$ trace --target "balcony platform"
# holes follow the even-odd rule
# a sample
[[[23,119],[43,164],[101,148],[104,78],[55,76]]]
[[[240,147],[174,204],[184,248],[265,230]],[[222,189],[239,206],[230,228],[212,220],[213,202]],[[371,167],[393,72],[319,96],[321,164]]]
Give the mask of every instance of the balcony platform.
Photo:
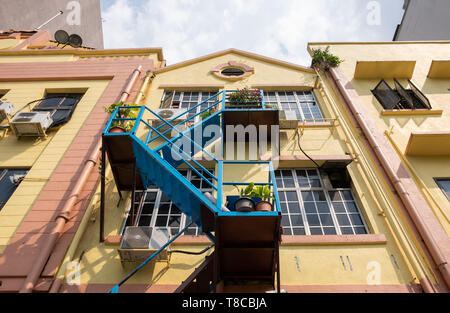
[[[238,107],[231,106],[227,106],[223,111],[223,118],[224,126],[231,125],[235,126],[238,125],[242,125],[246,127],[250,125],[255,125],[257,130],[258,140],[260,133],[259,126],[263,125],[267,125],[267,134],[269,142],[271,139],[272,126],[276,126],[279,127],[279,110],[270,108],[255,108],[251,107],[247,108],[242,106]],[[226,137],[226,127],[225,130],[225,140],[229,140]],[[247,134],[245,140],[248,141],[248,136]]]

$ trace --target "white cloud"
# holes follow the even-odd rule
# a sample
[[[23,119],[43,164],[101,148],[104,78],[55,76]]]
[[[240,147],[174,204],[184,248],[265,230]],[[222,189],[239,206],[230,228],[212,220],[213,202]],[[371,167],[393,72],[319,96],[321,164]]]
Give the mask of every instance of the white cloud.
[[[105,48],[142,47],[162,47],[169,65],[174,63],[232,47],[308,66],[311,61],[305,47],[308,41],[352,41],[391,40],[395,26],[399,21],[402,11],[392,17],[392,8],[401,8],[402,0],[380,0],[386,12],[383,26],[374,27],[366,25],[366,1],[356,0],[284,0],[280,1],[257,0],[110,0],[109,5],[105,7],[102,13],[104,21],[103,26]]]

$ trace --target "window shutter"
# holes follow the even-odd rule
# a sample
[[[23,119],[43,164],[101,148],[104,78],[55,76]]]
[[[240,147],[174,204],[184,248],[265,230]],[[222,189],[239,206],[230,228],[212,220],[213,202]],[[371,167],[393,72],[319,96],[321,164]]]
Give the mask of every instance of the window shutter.
[[[431,105],[427,97],[410,81],[412,80],[408,80],[411,89],[417,98],[418,99],[420,100],[424,108],[431,109]]]
[[[396,89],[400,95],[401,95],[404,101],[403,103],[411,109],[413,109],[415,108],[413,100],[406,90],[402,87],[400,83],[394,78],[394,82]]]
[[[384,109],[391,110],[397,107],[399,102],[401,101],[401,99],[396,93],[386,82],[383,78],[373,90],[371,90],[374,95],[383,107]]]

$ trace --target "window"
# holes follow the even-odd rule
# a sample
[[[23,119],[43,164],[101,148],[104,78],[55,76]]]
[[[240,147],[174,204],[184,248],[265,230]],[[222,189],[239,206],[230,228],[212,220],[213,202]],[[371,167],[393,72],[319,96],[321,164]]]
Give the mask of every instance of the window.
[[[154,185],[145,191],[140,191],[135,193],[135,205],[138,207],[142,192],[145,192],[145,198],[140,216],[138,218],[138,226],[150,226],[160,228],[167,228],[172,235],[176,234],[190,222],[189,218],[181,212],[163,192]],[[208,192],[213,193],[212,187],[207,183],[192,170],[183,169],[178,171],[195,186],[203,192]],[[194,224],[186,230],[184,234],[189,235],[199,235],[201,234],[198,227]],[[208,178],[207,174],[202,170],[198,170],[202,175]],[[214,170],[208,169],[210,173],[214,174]],[[212,178],[207,180],[210,180],[208,181],[212,182]]]
[[[16,189],[21,182],[27,174],[28,170],[24,169],[0,169],[0,210],[2,209]]]
[[[317,235],[340,234],[367,234],[368,232],[366,225],[350,188],[333,188],[330,183],[325,183],[328,178],[326,174],[321,175],[317,169],[283,169],[275,171],[278,192],[282,215],[282,226],[285,235]]]
[[[161,108],[165,108],[182,109],[185,111],[195,106],[213,96],[217,93],[217,91],[213,92],[197,91],[165,91],[163,97],[161,104]],[[214,97],[194,110],[190,111],[187,115],[182,118],[188,118],[205,109],[209,106],[212,105],[218,101],[218,97]],[[195,119],[198,120],[198,115]]]
[[[383,78],[372,91],[371,91],[383,107],[383,108],[388,110],[399,109],[431,109],[430,103],[427,97],[409,80],[408,81],[409,85],[411,89],[405,89],[395,78],[394,81],[395,88],[393,90],[387,83]]]
[[[53,93],[45,95],[45,99],[41,100],[33,109],[33,111],[46,111],[51,112],[51,114],[53,121],[50,127],[55,127],[63,124],[69,121],[75,109],[83,94],[75,93]]]
[[[289,111],[295,111],[298,120],[302,121],[306,119],[323,119],[323,116],[318,105],[317,104],[313,94],[311,91],[303,91],[305,92],[297,91],[280,91],[276,92],[264,92],[264,100],[266,104],[277,105],[280,110]]]
[[[447,196],[447,197],[450,202],[450,178],[437,178],[439,179],[435,179],[435,180],[437,184],[441,189],[443,193]]]

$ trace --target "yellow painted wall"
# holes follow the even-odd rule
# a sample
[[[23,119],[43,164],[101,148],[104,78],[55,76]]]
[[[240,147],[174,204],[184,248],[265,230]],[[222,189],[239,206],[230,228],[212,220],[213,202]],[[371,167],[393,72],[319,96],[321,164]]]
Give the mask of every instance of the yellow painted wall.
[[[349,125],[349,116],[343,116],[335,128],[316,128],[306,129],[302,141],[307,152],[312,155],[340,155],[349,154],[357,158],[348,167],[352,180],[353,190],[371,234],[385,234],[387,242],[379,244],[346,244],[310,245],[295,244],[281,246],[281,283],[289,285],[313,285],[366,284],[368,275],[373,268],[368,265],[375,263],[380,264],[381,284],[402,284],[417,283],[417,278],[423,277],[423,272],[433,278],[428,264],[422,258],[418,244],[409,236],[405,220],[398,213],[394,196],[389,190],[374,162],[361,144],[361,139],[353,126],[345,128],[353,134],[351,138],[347,137],[342,124]],[[315,74],[277,65],[232,53],[173,70],[157,74],[151,85],[146,104],[153,110],[159,107],[163,91],[159,86],[163,84],[191,84],[200,85],[223,84],[226,89],[234,89],[255,84],[270,84],[279,85],[308,84],[314,86]],[[122,266],[116,246],[102,244],[98,243],[99,215],[98,209],[99,203],[97,198],[91,205],[93,210],[92,216],[84,216],[88,223],[79,243],[74,241],[71,248],[76,251],[67,259],[77,261],[82,253],[81,268],[81,283],[117,283],[138,264]],[[204,256],[189,256],[177,254],[171,259],[170,267],[161,262],[148,264],[143,270],[130,279],[129,283],[179,284],[203,261]],[[122,201],[117,208],[118,196],[112,176],[108,175],[107,187],[106,218],[105,235],[119,235],[125,212],[129,207],[129,200]],[[231,82],[213,77],[209,71],[217,65],[230,61],[235,61],[255,67],[255,74],[243,81]],[[334,112],[335,108],[342,108],[335,95],[323,89],[314,91],[324,116],[328,118],[336,118]],[[227,170],[224,180],[256,180],[263,179],[264,173],[260,172],[256,165]],[[283,155],[302,155],[291,139],[292,132],[287,132],[282,145]],[[280,163],[280,167],[310,167],[309,161],[288,161]],[[198,251],[207,245],[183,245],[182,249]],[[224,189],[224,195],[235,193],[234,187]],[[64,277],[65,269],[63,264],[59,272]],[[341,255],[346,263],[346,269],[342,266]],[[347,255],[350,259],[352,270],[348,265]],[[137,135],[144,136],[144,132],[140,131]]]
[[[330,51],[345,60],[339,67],[350,81],[376,123],[381,130],[390,132],[394,148],[398,148],[399,152],[404,154],[411,132],[421,131],[432,132],[450,131],[450,111],[448,107],[450,100],[450,79],[435,79],[427,77],[432,60],[449,60],[450,42],[432,43],[412,43],[332,44],[310,44],[310,48],[324,47],[330,45]],[[381,114],[382,106],[370,91],[376,86],[380,79],[354,79],[355,66],[357,61],[382,61],[385,60],[399,61],[412,60],[417,61],[411,80],[425,95],[429,100],[433,110],[442,110],[442,114],[435,115],[423,114],[406,115],[402,114],[385,116]],[[450,178],[450,156],[437,157],[433,156],[404,156],[411,165],[410,173],[413,178],[417,175],[416,182],[447,233],[450,235],[450,203],[433,179],[434,177]],[[398,79],[402,86],[407,87],[407,79]],[[394,87],[393,79],[386,79],[390,87]]]
[[[20,44],[20,43],[24,41],[20,39],[0,39],[0,50],[4,50],[12,48]]]
[[[4,138],[0,138],[0,168],[31,168],[26,177],[18,187],[7,203],[0,212],[0,253],[5,248],[48,180],[74,139],[93,108],[109,83],[107,80],[88,80],[80,81],[0,82],[0,89],[9,90],[4,98],[13,103],[17,111],[30,101],[42,98],[46,90],[66,92],[73,91],[86,90],[85,94],[77,106],[70,121],[57,130],[48,131],[48,138],[25,137],[18,139],[11,132]]]

